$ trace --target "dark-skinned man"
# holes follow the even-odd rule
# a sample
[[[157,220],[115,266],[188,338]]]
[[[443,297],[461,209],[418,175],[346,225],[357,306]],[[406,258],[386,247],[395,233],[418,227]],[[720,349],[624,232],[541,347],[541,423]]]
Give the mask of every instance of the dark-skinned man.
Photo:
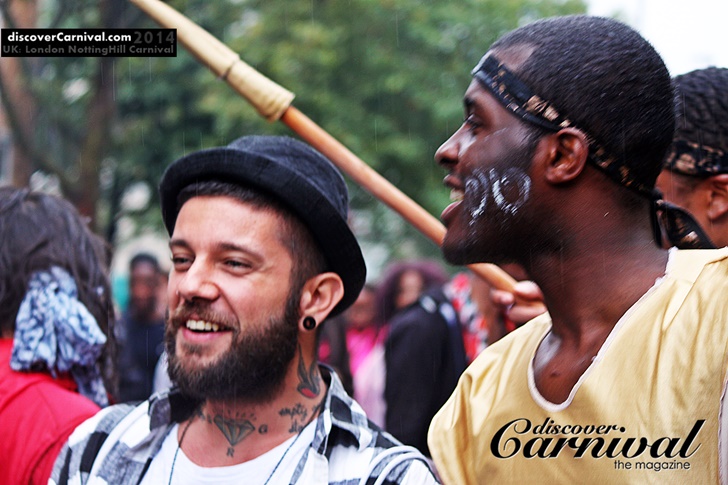
[[[575,15],[541,20],[512,31],[493,44],[476,68],[464,98],[465,122],[437,152],[436,159],[448,172],[445,181],[456,201],[441,214],[447,229],[442,253],[451,263],[518,262],[541,288],[548,311],[486,349],[463,375],[455,392],[432,422],[428,442],[440,474],[446,484],[515,483],[720,483],[726,442],[721,421],[727,364],[728,309],[728,250],[662,250],[663,233],[680,248],[701,246],[705,235],[687,214],[666,205],[653,189],[674,130],[673,93],[669,74],[658,54],[637,32],[614,20]]]

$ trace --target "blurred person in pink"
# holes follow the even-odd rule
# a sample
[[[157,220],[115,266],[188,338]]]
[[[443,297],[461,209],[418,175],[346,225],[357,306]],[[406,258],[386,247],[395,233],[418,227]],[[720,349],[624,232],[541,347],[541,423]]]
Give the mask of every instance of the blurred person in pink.
[[[372,421],[383,427],[385,423],[386,404],[384,399],[385,377],[384,344],[387,334],[387,327],[377,318],[376,303],[376,288],[371,285],[366,285],[355,302],[347,313],[346,343],[353,380],[353,395],[356,401],[360,403]]]
[[[375,302],[376,288],[371,284],[366,284],[353,305],[341,315],[327,321],[322,329],[319,350],[320,361],[333,367],[342,379],[346,389],[362,407],[371,421],[383,427],[386,408],[384,400],[385,371],[384,360],[384,341],[386,337],[386,327],[376,317],[376,307]]]

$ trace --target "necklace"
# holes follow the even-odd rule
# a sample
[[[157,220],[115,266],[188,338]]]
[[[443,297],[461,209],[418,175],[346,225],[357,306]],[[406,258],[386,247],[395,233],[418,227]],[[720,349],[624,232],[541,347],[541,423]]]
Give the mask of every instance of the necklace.
[[[292,443],[288,446],[264,483],[264,485],[268,485],[268,484],[283,461],[287,454],[295,444],[307,425],[306,425],[297,433]],[[192,422],[191,419],[185,427],[179,440],[178,445],[173,457],[168,485],[171,485],[177,458],[179,452],[186,434]]]
[[[281,457],[264,483],[264,485],[268,485],[268,484],[280,465],[290,449],[291,449],[298,439],[302,433],[303,427],[297,434],[295,438],[292,442],[286,449]]]
[[[192,423],[192,418],[185,427],[179,440],[177,449],[175,451],[173,458],[168,485],[171,485],[175,466],[177,457],[182,445],[182,443],[189,428]]]

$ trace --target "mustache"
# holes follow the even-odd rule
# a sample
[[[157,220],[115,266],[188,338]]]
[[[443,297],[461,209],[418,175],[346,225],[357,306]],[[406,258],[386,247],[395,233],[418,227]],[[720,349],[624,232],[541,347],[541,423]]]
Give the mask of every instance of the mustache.
[[[200,302],[191,302],[185,301],[174,310],[170,312],[168,319],[169,324],[175,329],[184,326],[188,320],[200,320],[216,324],[222,328],[226,329],[235,330],[239,328],[239,323],[237,319],[229,315],[213,310],[208,303]]]

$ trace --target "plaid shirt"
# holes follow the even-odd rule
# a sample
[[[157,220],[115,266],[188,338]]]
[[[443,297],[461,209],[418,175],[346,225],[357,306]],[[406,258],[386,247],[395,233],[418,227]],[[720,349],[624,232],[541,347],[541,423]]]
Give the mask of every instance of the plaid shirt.
[[[393,437],[369,421],[361,407],[346,394],[337,375],[328,368],[320,366],[324,379],[330,381],[324,407],[317,419],[314,439],[295,468],[290,484],[320,485],[393,484],[426,485],[439,483],[434,476],[424,456],[412,448],[403,446]],[[76,429],[57,458],[49,484],[62,485],[139,484],[176,420],[190,410],[190,404],[174,391],[164,391],[136,407],[126,404],[112,406],[101,411]]]

